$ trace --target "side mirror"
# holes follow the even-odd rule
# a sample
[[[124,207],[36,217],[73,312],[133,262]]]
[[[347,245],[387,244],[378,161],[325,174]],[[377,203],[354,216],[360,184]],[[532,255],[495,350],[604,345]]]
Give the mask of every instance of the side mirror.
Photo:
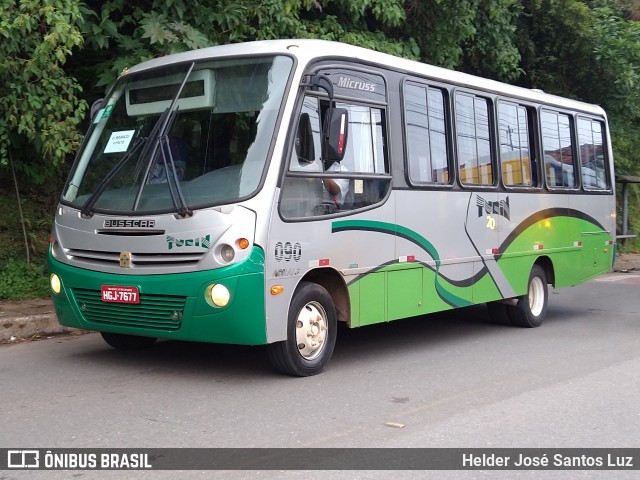
[[[298,128],[295,143],[295,149],[299,162],[313,162],[315,159],[315,151],[312,128],[309,113],[302,113],[299,120]]]
[[[324,129],[324,136],[322,148],[322,157],[324,162],[340,162],[343,158],[346,150],[348,133],[348,111],[343,108],[330,108],[326,110]]]

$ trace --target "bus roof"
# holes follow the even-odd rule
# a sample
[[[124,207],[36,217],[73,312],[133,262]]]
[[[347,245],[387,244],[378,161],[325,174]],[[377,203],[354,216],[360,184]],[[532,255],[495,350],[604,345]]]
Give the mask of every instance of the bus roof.
[[[575,110],[606,117],[606,113],[600,106],[547,93],[540,90],[524,88],[476,76],[399,57],[344,43],[313,39],[280,39],[249,42],[215,46],[164,56],[144,62],[129,69],[131,73],[172,64],[209,59],[247,55],[285,54],[295,57],[303,65],[316,60],[350,60],[392,69],[415,75],[426,77],[449,84],[481,90],[492,93],[505,95],[535,102]]]

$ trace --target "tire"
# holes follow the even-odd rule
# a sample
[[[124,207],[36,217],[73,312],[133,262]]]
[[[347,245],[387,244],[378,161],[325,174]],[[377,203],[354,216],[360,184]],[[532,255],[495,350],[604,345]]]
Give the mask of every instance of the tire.
[[[150,347],[156,340],[156,338],[122,334],[104,332],[100,332],[105,342],[112,347],[119,350],[136,350]]]
[[[530,274],[528,282],[527,294],[518,298],[515,306],[511,306],[509,313],[510,318],[513,325],[521,327],[530,328],[539,327],[543,322],[546,315],[548,299],[548,292],[547,277],[543,268],[538,265],[534,265]]]
[[[275,369],[285,374],[302,377],[318,374],[325,367],[332,355],[335,345],[337,329],[337,316],[335,306],[329,293],[320,285],[308,282],[302,282],[294,294],[288,315],[287,334],[287,340],[267,345],[269,358]]]

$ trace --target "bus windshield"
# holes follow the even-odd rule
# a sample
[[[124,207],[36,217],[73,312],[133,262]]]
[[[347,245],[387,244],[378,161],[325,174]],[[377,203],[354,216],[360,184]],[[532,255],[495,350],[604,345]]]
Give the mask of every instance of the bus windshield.
[[[275,56],[209,61],[166,67],[121,76],[106,97],[102,109],[96,114],[63,193],[63,203],[82,209],[84,213],[141,213],[184,212],[215,205],[234,202],[255,192],[260,182],[273,136],[277,117],[293,62],[289,57]]]

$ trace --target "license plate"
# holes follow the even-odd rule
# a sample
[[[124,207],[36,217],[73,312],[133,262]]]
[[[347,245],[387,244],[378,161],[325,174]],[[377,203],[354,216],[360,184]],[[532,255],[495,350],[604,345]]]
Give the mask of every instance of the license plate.
[[[103,302],[137,304],[140,302],[139,291],[137,287],[133,286],[113,286],[101,285],[101,296]]]

